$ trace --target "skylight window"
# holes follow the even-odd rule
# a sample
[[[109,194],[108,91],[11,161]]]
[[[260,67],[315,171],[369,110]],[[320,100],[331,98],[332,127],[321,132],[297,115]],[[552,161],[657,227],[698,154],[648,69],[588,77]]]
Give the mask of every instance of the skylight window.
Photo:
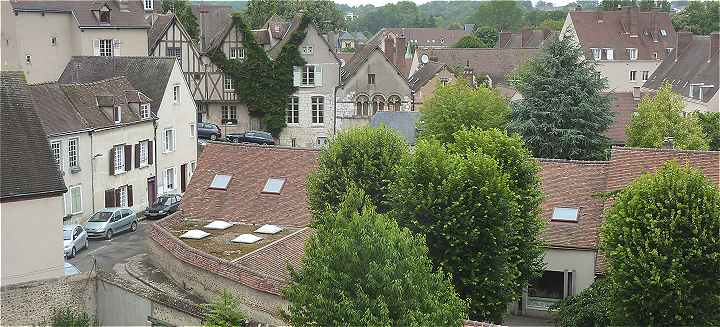
[[[555,207],[553,211],[552,218],[550,219],[554,220],[563,221],[570,221],[577,222],[578,210],[577,208],[573,208]]]
[[[285,179],[277,178],[269,178],[266,183],[262,193],[280,194],[285,182]]]
[[[189,231],[181,235],[180,238],[189,239],[201,239],[209,235],[211,235],[210,234],[201,230],[189,230]]]
[[[216,220],[203,227],[208,229],[223,230],[228,228],[232,226],[233,225],[225,221],[220,220]]]
[[[254,243],[262,239],[263,238],[250,234],[242,234],[232,240],[232,242],[250,244]]]
[[[266,234],[276,234],[283,230],[280,226],[266,224],[255,230],[255,233]]]
[[[228,175],[215,175],[210,185],[210,188],[213,189],[227,190],[229,182],[230,182],[232,176]]]

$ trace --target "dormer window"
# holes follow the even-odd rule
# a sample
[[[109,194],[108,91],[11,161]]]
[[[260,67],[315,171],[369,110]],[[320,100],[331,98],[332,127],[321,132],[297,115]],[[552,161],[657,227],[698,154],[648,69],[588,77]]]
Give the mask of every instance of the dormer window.
[[[667,35],[667,31],[665,29],[661,29],[660,32],[661,36],[666,37]]]
[[[627,51],[629,60],[637,60],[638,56],[638,53],[637,48],[628,48],[626,49]]]
[[[104,6],[100,9],[99,16],[100,23],[105,24],[110,24],[110,9],[106,6]]]
[[[150,117],[150,104],[148,103],[144,104],[141,104],[140,107],[140,118],[143,119],[149,119]]]
[[[122,120],[122,107],[120,106],[115,106],[113,112],[113,119],[116,124],[121,122]]]
[[[153,0],[144,0],[144,8],[146,11],[150,11],[153,10]]]

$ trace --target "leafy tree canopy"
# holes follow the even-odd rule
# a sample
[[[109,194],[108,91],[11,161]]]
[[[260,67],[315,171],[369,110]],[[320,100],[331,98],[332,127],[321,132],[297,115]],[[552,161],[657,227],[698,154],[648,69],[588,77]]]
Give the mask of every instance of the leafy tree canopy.
[[[523,21],[524,8],[516,1],[490,0],[488,1],[483,1],[476,11],[472,18],[472,22],[479,26],[489,26],[493,27],[498,31],[507,31],[519,29]]]
[[[329,209],[336,210],[341,202],[345,193],[354,185],[362,189],[369,197],[380,212],[387,212],[387,197],[389,184],[396,179],[395,168],[407,151],[407,146],[403,138],[393,130],[386,128],[378,128],[362,127],[343,131],[336,135],[321,151],[319,159],[319,167],[308,178],[308,194],[310,207],[317,217],[321,213]]]
[[[700,121],[696,115],[683,116],[685,105],[682,96],[672,91],[671,85],[666,81],[655,96],[645,96],[640,102],[635,114],[626,129],[627,139],[626,144],[631,147],[662,148],[666,138],[673,137],[674,148],[704,150],[708,149],[708,141],[703,133]]]
[[[421,12],[414,2],[406,1],[400,1],[394,4],[390,3],[384,6],[375,8],[369,12],[359,17],[349,24],[349,29],[353,31],[366,31],[374,34],[382,28],[397,27],[435,27],[433,18],[428,15]]]
[[[273,15],[277,15],[286,19],[290,19],[300,10],[304,10],[304,15],[308,17],[313,24],[323,31],[339,30],[345,27],[345,18],[343,13],[338,9],[333,1],[327,0],[295,0],[291,1],[285,0],[249,0],[245,14],[249,25],[253,28],[262,28],[269,18]]]
[[[709,150],[720,151],[720,113],[716,112],[706,112],[704,113],[698,113],[698,116],[703,132],[709,141]]]
[[[213,300],[212,303],[200,305],[205,311],[202,325],[208,327],[224,327],[243,326],[247,323],[248,317],[239,308],[239,303],[229,291],[224,290],[222,295]]]
[[[553,313],[553,317],[556,326],[567,327],[586,326],[591,327],[595,326],[599,327],[610,326],[611,324],[614,307],[609,298],[610,288],[610,284],[606,278],[602,278],[595,281],[590,287],[585,289],[580,293],[562,300],[551,307]]]
[[[323,220],[334,223],[319,226],[317,233],[308,240],[300,270],[291,269],[289,286],[282,292],[289,302],[289,323],[296,326],[459,326],[467,315],[467,303],[459,298],[446,275],[440,271],[434,272],[423,238],[398,225],[391,217],[375,212],[371,199],[359,189],[351,188],[337,212],[325,212]]]
[[[498,39],[498,34],[497,29],[496,31],[494,27],[482,26],[475,30],[474,34],[489,48],[495,47]]]
[[[720,31],[720,2],[716,1],[690,1],[687,7],[672,16],[672,23],[676,30],[687,30],[700,35],[708,35],[713,32]]]
[[[645,11],[658,10],[669,12],[671,9],[671,5],[670,1],[662,0],[658,1],[648,0],[602,0],[600,6],[603,10],[608,11],[612,11],[619,10],[623,7],[639,7],[641,11]]]
[[[603,93],[607,86],[607,80],[601,77],[593,63],[582,56],[582,50],[567,36],[561,40],[554,41],[542,51],[540,55],[523,65],[510,79],[523,98],[513,102],[512,117],[509,124],[509,129],[520,134],[536,157],[561,159],[590,160],[604,159],[609,145],[608,139],[604,134],[613,121],[613,114],[610,109],[611,98]]]
[[[504,129],[510,112],[509,108],[504,97],[494,90],[484,86],[470,87],[466,81],[461,79],[449,85],[439,87],[423,104],[421,108],[422,115],[418,125],[420,132],[420,137],[437,139],[444,143],[452,143],[454,133],[459,130],[473,128],[485,129],[496,128]]]
[[[618,194],[613,205],[607,213],[601,234],[601,247],[606,254],[608,266],[608,277],[613,285],[610,300],[614,304],[619,324],[641,326],[699,326],[716,325],[720,320],[720,235],[720,192],[717,186],[707,180],[699,170],[680,166],[674,162],[668,162],[654,174],[645,174]]]
[[[466,35],[458,40],[453,46],[455,48],[487,48],[486,44],[482,42],[482,40],[476,36],[472,35]]]
[[[161,5],[163,13],[171,11],[175,14],[185,30],[189,34],[191,38],[197,42],[199,39],[199,26],[196,18],[191,10],[191,3],[187,0],[162,0]]]

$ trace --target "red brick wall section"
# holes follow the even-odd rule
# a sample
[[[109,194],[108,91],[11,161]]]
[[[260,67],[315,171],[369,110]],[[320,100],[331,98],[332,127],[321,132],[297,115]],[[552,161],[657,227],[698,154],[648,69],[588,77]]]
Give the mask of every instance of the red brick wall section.
[[[264,276],[245,267],[213,256],[193,248],[187,245],[179,239],[173,236],[165,227],[182,220],[182,217],[179,212],[152,225],[149,232],[150,238],[183,262],[208,271],[237,282],[256,290],[276,295],[281,295],[281,291],[286,285],[285,281],[268,276]]]

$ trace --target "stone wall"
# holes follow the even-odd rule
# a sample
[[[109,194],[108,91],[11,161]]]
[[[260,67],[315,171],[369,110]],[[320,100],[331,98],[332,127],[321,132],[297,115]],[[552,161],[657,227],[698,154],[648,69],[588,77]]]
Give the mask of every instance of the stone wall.
[[[0,289],[2,315],[0,317],[0,325],[25,325],[46,324],[50,321],[54,309],[60,309],[69,308],[75,312],[81,312],[96,313],[96,276],[91,273],[84,273],[78,275],[23,283],[4,286]]]

